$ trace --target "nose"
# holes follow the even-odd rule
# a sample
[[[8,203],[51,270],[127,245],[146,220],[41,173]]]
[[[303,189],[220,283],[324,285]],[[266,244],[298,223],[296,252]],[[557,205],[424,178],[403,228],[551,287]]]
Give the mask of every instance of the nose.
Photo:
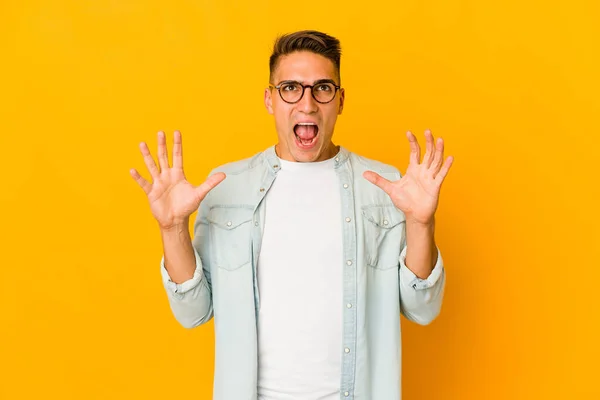
[[[318,104],[315,100],[312,95],[312,88],[306,87],[302,96],[300,100],[296,104],[298,110],[307,113],[311,113],[316,112],[318,108]]]

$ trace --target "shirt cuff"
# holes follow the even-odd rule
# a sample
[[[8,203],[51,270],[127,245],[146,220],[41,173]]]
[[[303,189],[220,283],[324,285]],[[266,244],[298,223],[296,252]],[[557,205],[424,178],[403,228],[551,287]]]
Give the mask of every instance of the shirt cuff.
[[[404,282],[409,282],[409,286],[416,290],[428,289],[436,284],[443,272],[443,262],[439,248],[436,245],[437,251],[437,259],[434,267],[430,274],[425,280],[418,277],[406,266],[405,262],[407,247],[404,248],[401,253],[399,258],[400,264],[400,273]]]
[[[203,276],[202,269],[202,265],[200,257],[196,250],[194,249],[196,267],[194,272],[193,277],[183,282],[178,284],[172,281],[165,267],[164,262],[164,254],[160,264],[161,274],[166,288],[173,294],[177,294],[181,296],[185,293],[195,288],[201,281]]]

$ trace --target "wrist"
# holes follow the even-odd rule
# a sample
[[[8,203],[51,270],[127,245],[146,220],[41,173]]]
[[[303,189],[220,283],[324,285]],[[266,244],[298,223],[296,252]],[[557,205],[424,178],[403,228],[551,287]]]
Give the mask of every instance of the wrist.
[[[158,225],[162,235],[167,235],[180,234],[184,232],[189,232],[189,218],[186,218],[185,220],[173,222],[171,225],[166,226]]]
[[[433,230],[435,226],[435,218],[433,215],[429,220],[425,221],[422,221],[414,219],[407,215],[406,220],[406,224],[407,228],[426,230]]]

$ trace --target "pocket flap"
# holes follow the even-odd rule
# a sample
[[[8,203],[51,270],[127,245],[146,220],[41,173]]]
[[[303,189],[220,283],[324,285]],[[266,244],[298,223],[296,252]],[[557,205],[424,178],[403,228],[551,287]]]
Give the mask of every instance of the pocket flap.
[[[363,207],[362,210],[363,215],[368,221],[381,228],[386,229],[390,229],[405,221],[405,216],[403,212],[399,211],[394,205],[390,206],[373,206]]]
[[[231,230],[243,224],[252,220],[253,214],[252,209],[241,207],[215,207],[208,212],[207,220],[223,229]]]

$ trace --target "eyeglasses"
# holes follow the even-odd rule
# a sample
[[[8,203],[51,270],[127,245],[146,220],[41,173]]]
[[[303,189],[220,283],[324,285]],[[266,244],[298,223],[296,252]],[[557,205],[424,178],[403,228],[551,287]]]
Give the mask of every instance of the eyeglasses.
[[[337,85],[331,80],[322,80],[316,82],[312,85],[303,85],[296,81],[285,81],[276,86],[270,85],[268,87],[277,89],[283,101],[287,103],[292,104],[299,102],[303,96],[306,88],[310,88],[312,96],[318,103],[325,104],[330,102],[334,99],[337,92],[341,87]]]

